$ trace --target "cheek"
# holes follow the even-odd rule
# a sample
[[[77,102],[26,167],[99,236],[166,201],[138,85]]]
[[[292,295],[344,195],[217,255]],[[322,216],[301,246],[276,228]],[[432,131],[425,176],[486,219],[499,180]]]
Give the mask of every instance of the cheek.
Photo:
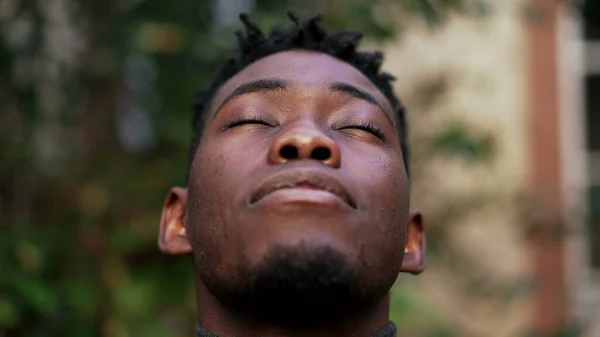
[[[409,183],[400,157],[392,157],[391,160],[385,160],[381,162],[379,167],[380,173],[373,180],[373,185],[377,186],[378,194],[378,213],[381,218],[381,222],[386,227],[384,230],[387,235],[393,235],[397,239],[399,234],[404,235],[408,219],[409,207]]]
[[[223,151],[211,142],[205,140],[198,148],[192,169],[191,168],[188,184],[188,190],[189,196],[188,203],[189,221],[190,227],[188,231],[193,238],[202,243],[196,246],[204,250],[210,243],[219,244],[225,236],[222,220],[223,218],[222,213],[224,209],[223,201],[228,200],[228,193],[230,190],[227,185],[228,180],[227,177],[228,169],[231,165],[224,161]]]
[[[380,220],[376,223],[387,223],[393,219],[397,222],[408,217],[409,199],[409,182],[405,170],[401,154],[391,148],[388,152],[379,150],[377,154],[367,150],[358,156],[353,156],[358,159],[353,162],[349,162],[346,166],[352,168],[353,175],[360,180],[363,188],[365,207],[369,212],[371,217],[375,217]]]
[[[402,158],[396,155],[382,155],[365,162],[361,167],[362,176],[367,180],[362,182],[369,187],[365,199],[367,203],[365,207],[368,213],[367,226],[363,227],[360,234],[363,238],[370,238],[365,244],[377,247],[368,251],[386,255],[391,254],[395,259],[403,250],[406,238],[406,229],[409,212],[409,183],[405,173]]]
[[[227,225],[230,221],[232,210],[238,210],[244,198],[247,183],[252,179],[253,169],[264,156],[260,156],[261,150],[258,143],[254,146],[250,146],[235,139],[229,139],[226,143],[219,137],[207,137],[199,146],[191,172],[189,181],[190,205],[191,222],[199,225],[198,234],[204,240],[216,241],[216,244],[221,244],[226,240],[236,240],[236,234],[231,232]]]
[[[236,181],[240,176],[239,157],[239,151],[235,151],[236,147],[228,146],[225,145],[217,139],[210,138],[203,141],[198,148],[192,169],[189,182],[198,193],[196,196],[201,202],[210,204],[204,206],[210,208],[215,201],[219,201],[228,197],[231,192],[235,191]]]
[[[236,181],[232,181],[239,175],[232,171],[233,166],[232,155],[227,153],[217,142],[205,138],[198,148],[188,183],[188,232],[192,246],[197,267],[206,276],[222,268],[231,251],[228,247],[235,246],[226,242],[232,241],[227,227],[226,212],[231,207],[232,194],[235,190]]]
[[[219,156],[209,148],[199,148],[191,171],[189,183],[192,195],[191,198],[193,202],[198,209],[203,211],[210,210],[216,205],[221,197],[221,193],[225,189],[215,189],[214,186],[219,186],[224,174],[224,166],[220,160]]]

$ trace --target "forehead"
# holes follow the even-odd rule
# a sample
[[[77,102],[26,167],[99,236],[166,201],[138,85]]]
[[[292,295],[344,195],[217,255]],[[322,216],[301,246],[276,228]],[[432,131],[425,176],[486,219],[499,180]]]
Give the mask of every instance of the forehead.
[[[353,85],[371,93],[376,99],[390,111],[393,111],[390,102],[376,86],[364,75],[360,71],[349,64],[324,53],[305,50],[293,50],[278,53],[265,57],[249,65],[222,85],[215,96],[213,107],[220,102],[230,93],[242,84],[257,80],[277,78],[290,83],[295,87],[306,89],[318,89],[327,87],[334,82],[344,82]]]

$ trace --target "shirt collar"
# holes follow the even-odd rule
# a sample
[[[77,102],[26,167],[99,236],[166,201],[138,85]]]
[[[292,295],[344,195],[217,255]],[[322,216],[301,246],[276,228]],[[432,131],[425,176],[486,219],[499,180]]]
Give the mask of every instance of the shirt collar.
[[[370,336],[373,337],[394,337],[398,336],[396,334],[397,330],[396,325],[392,322],[390,322],[390,323],[380,330]],[[218,336],[212,333],[205,330],[197,324],[195,331],[196,329],[196,337],[218,337]]]

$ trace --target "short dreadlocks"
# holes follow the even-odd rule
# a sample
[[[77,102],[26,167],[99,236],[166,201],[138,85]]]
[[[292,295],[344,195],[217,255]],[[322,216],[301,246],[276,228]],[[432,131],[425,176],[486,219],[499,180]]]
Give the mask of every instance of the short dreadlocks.
[[[248,14],[244,13],[239,16],[246,29],[245,35],[240,31],[236,31],[240,52],[238,56],[227,60],[219,70],[210,87],[197,93],[194,99],[193,134],[189,156],[189,166],[190,168],[201,138],[205,119],[205,115],[217,90],[229,79],[249,65],[262,58],[280,52],[289,50],[300,49],[316,51],[327,54],[343,61],[353,66],[371,80],[390,102],[397,114],[398,124],[398,130],[405,167],[408,173],[408,152],[406,144],[406,128],[404,108],[394,93],[391,84],[396,78],[386,72],[380,72],[383,56],[382,52],[362,52],[356,51],[362,38],[362,33],[353,31],[341,31],[333,33],[327,32],[321,24],[322,16],[318,15],[302,21],[292,13],[288,13],[289,18],[293,21],[293,25],[289,27],[274,27],[268,37],[249,17]]]

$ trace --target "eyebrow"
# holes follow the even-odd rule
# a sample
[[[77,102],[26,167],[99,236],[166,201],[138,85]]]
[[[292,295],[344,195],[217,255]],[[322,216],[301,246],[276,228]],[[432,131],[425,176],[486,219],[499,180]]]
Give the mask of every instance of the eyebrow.
[[[278,79],[261,79],[242,84],[229,94],[218,107],[215,111],[214,116],[230,101],[235,98],[242,95],[250,93],[266,92],[271,91],[279,91],[287,89],[289,87],[285,81]]]
[[[288,85],[287,82],[280,79],[271,78],[269,79],[261,79],[245,83],[238,87],[225,98],[215,111],[213,117],[217,115],[220,110],[230,101],[239,96],[250,93],[256,93],[274,91],[280,91],[288,89]],[[385,107],[372,95],[364,90],[345,82],[334,82],[329,88],[330,91],[342,93],[365,101],[377,106],[389,121],[394,125],[392,118]]]
[[[342,82],[336,82],[331,85],[329,89],[332,91],[342,93],[368,102],[372,104],[377,106],[384,114],[389,121],[394,125],[391,117],[386,108],[372,95],[364,90],[350,84]]]

